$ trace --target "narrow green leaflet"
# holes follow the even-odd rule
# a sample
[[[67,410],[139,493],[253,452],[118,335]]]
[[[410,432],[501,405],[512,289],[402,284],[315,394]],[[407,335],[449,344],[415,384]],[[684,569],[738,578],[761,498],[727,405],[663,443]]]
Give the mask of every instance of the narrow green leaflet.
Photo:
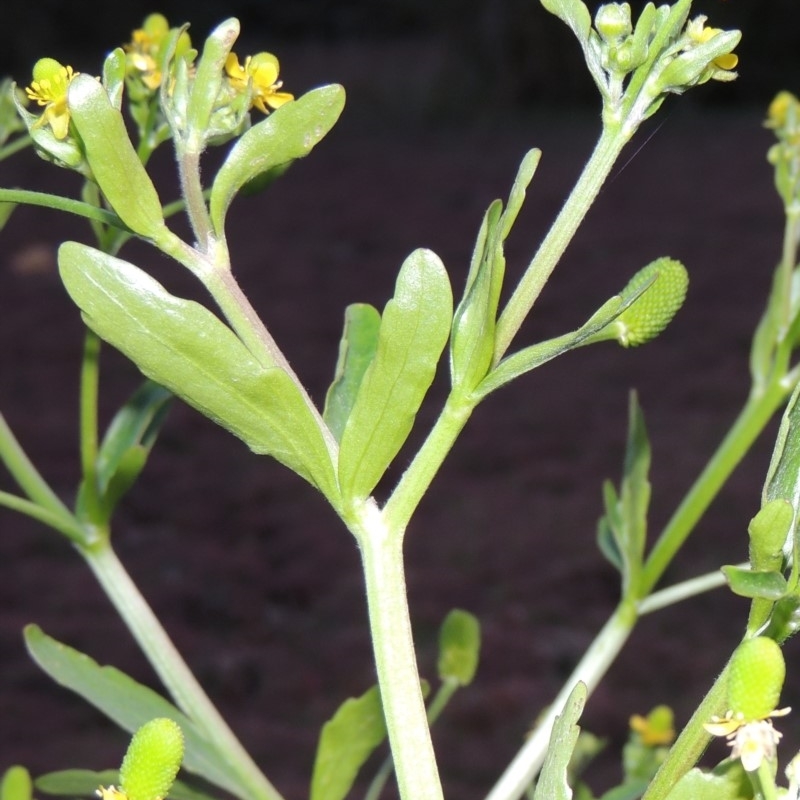
[[[119,786],[119,774],[117,770],[107,770],[97,771],[85,769],[69,769],[48,773],[37,777],[35,781],[35,788],[41,793],[57,796],[80,797],[95,797],[98,786]],[[177,779],[173,784],[168,795],[169,800],[213,800],[212,796],[194,788]]]
[[[345,90],[337,84],[316,89],[272,112],[266,119],[252,127],[238,139],[216,176],[211,191],[209,206],[213,226],[218,236],[223,237],[225,216],[237,192],[246,184],[262,173],[306,155],[329,132],[340,116],[345,100]]]
[[[76,693],[98,709],[123,729],[133,733],[145,723],[157,717],[169,717],[179,724],[184,734],[186,750],[183,765],[185,769],[201,776],[216,785],[235,794],[244,791],[235,775],[228,766],[225,757],[218,754],[198,730],[190,719],[169,702],[152,690],[138,683],[114,667],[100,665],[88,656],[49,637],[36,625],[27,625],[24,632],[26,645],[32,658],[54,681]]]
[[[327,393],[323,419],[339,442],[351,411],[365,372],[372,361],[376,352],[380,325],[380,313],[370,304],[352,304],[346,308],[344,329],[340,345],[334,380]]]
[[[93,77],[82,74],[75,77],[69,86],[68,96],[71,118],[83,142],[86,157],[95,179],[114,211],[131,230],[143,237],[156,240],[166,230],[159,197],[129,138],[121,112],[113,106],[105,88]]]
[[[360,697],[346,700],[331,719],[324,725],[321,732],[312,775],[310,800],[342,800],[350,790],[361,766],[386,737],[386,729],[378,687],[374,686]]]
[[[547,752],[541,773],[533,795],[533,800],[571,800],[573,793],[568,783],[569,764],[578,739],[580,728],[576,723],[581,714],[587,698],[587,689],[584,683],[578,682],[570,694],[560,715],[555,718]]]
[[[452,317],[452,296],[448,277],[440,259],[431,251],[419,249],[410,255],[401,268],[396,284],[394,297],[387,303],[382,317],[376,353],[364,376],[342,436],[339,460],[339,477],[344,498],[363,498],[370,494],[410,433],[416,414],[434,377],[438,360],[448,338]]]
[[[743,597],[764,599],[775,602],[787,594],[788,588],[787,581],[781,573],[776,571],[762,571],[746,569],[733,565],[726,565],[721,568],[732,592]]]
[[[495,200],[487,209],[477,239],[463,297],[454,315],[450,354],[452,383],[470,393],[477,383],[484,378],[491,364],[495,341],[497,310],[505,272],[504,242],[511,230],[524,201],[526,192],[540,160],[541,151],[535,149],[528,152],[522,161],[510,193],[506,208],[503,212],[501,201]]]
[[[16,765],[5,770],[0,781],[0,800],[32,800],[32,796],[33,784],[28,770],[22,766]]]
[[[262,368],[235,334],[203,305],[170,295],[158,282],[133,265],[83,245],[68,241],[59,249],[59,263],[62,280],[75,303],[79,306],[89,327],[131,359],[147,377],[166,388],[241,439],[256,453],[271,455],[317,487],[335,504],[338,496],[333,466],[319,426],[295,382],[280,368]]]
[[[574,32],[582,45],[587,41],[591,25],[591,15],[585,4],[580,0],[540,0],[543,7],[566,23]]]
[[[461,686],[468,686],[472,681],[477,669],[480,652],[480,626],[476,617],[466,611],[455,609],[447,615],[440,630],[439,643],[438,674],[442,682],[454,682]]]

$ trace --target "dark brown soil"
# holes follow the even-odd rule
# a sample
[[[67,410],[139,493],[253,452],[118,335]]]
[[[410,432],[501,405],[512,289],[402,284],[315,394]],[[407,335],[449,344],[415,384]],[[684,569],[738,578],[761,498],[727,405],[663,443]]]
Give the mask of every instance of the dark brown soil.
[[[575,328],[640,266],[663,254],[682,259],[693,277],[687,304],[665,335],[643,349],[626,351],[609,344],[567,356],[500,392],[477,411],[408,531],[408,580],[421,672],[434,677],[437,625],[455,605],[476,613],[483,627],[483,656],[476,682],[455,699],[434,732],[449,798],[482,798],[609,614],[618,596],[617,575],[594,546],[602,480],[620,473],[629,389],[638,388],[653,443],[652,536],[660,529],[732,422],[748,391],[748,347],[780,250],[782,219],[764,155],[770,139],[760,126],[761,110],[701,114],[674,103],[645,149],[636,151],[654,125],[629,149],[631,160],[608,185],[540,301],[520,344]],[[290,800],[304,798],[319,727],[346,697],[362,692],[374,681],[357,547],[323,501],[304,484],[183,406],[175,408],[141,481],[119,510],[114,537],[118,551],[195,672],[269,776]],[[343,307],[354,300],[384,304],[402,258],[419,245],[439,252],[459,290],[484,206],[508,190],[518,161],[528,147],[541,146],[545,155],[509,249],[509,282],[519,275],[590,150],[598,124],[593,114],[434,126],[345,124],[264,196],[239,201],[231,233],[235,270],[314,396],[321,399],[333,369]],[[0,766],[22,762],[36,773],[71,766],[106,768],[117,764],[127,738],[92,709],[50,683],[25,656],[20,629],[28,623],[149,683],[153,676],[80,560],[63,540],[5,511],[0,514],[0,646],[3,680],[0,690]],[[0,274],[0,408],[58,493],[71,501],[77,477],[75,418],[81,325],[55,273],[55,248],[62,239],[86,234],[55,214],[20,209],[3,235]],[[744,628],[746,603],[721,590],[645,619],[587,709],[584,725],[620,746],[630,714],[669,702],[684,723]],[[774,426],[731,481],[669,573],[670,582],[746,558],[746,525],[757,509]],[[104,356],[105,415],[136,385],[136,370],[110,351]],[[55,172],[30,155],[3,169],[2,185],[47,186]],[[178,288],[185,279],[140,248],[129,255]],[[436,384],[413,437],[418,441],[433,419],[446,387],[444,379]],[[597,785],[614,781],[616,766],[611,758],[597,772]],[[797,705],[800,689],[791,678],[784,700]],[[69,175],[57,179],[74,192]]]

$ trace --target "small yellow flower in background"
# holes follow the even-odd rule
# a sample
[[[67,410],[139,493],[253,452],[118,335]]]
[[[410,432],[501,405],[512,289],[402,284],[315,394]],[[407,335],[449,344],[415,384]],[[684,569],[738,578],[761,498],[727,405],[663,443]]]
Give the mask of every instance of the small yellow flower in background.
[[[790,113],[793,113],[796,120],[800,115],[800,101],[793,93],[786,91],[782,91],[777,94],[768,107],[767,118],[764,123],[765,127],[778,130],[784,127],[789,120]]]
[[[720,28],[706,27],[705,24],[707,17],[700,15],[687,24],[686,32],[692,41],[698,45],[706,43],[722,32]],[[733,53],[728,53],[715,58],[711,63],[718,68],[725,71],[729,71],[734,69],[738,65],[739,59],[737,55]]]
[[[279,91],[283,84],[279,79],[279,61],[272,53],[263,52],[246,58],[243,66],[233,52],[229,54],[226,61],[225,69],[231,88],[237,93],[243,93],[248,91],[252,93],[251,105],[259,109],[262,113],[267,114],[295,98],[292,94]]]
[[[649,714],[645,717],[637,714],[630,717],[629,724],[632,731],[637,734],[644,745],[651,747],[663,746],[671,744],[675,736],[673,711],[667,706],[661,705],[651,710]]]
[[[27,97],[46,109],[36,124],[37,127],[46,124],[50,126],[55,137],[61,141],[68,136],[70,118],[67,100],[67,91],[71,82],[78,73],[74,72],[72,66],[64,66],[54,59],[50,58],[42,58],[37,61],[33,69],[33,81],[25,90]]]
[[[130,75],[137,77],[151,92],[159,89],[163,77],[160,68],[163,50],[171,28],[167,20],[162,14],[154,13],[146,16],[142,27],[133,31],[131,41],[124,46]],[[176,55],[180,55],[190,49],[191,43],[188,34],[184,31],[179,38],[176,49]]]

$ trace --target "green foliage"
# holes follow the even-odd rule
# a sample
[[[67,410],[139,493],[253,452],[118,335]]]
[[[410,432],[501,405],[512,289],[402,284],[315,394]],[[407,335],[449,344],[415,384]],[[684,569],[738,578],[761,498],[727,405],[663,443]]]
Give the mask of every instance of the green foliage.
[[[96,797],[97,787],[115,785],[119,783],[119,772],[115,770],[108,770],[98,771],[82,769],[70,769],[57,771],[38,776],[35,781],[35,787],[38,792],[50,795],[72,797]],[[215,800],[211,795],[189,786],[178,779],[173,784],[169,792],[169,800]]]
[[[359,697],[348,699],[322,728],[312,775],[310,800],[341,800],[347,795],[362,765],[387,736],[379,690],[376,685]]]
[[[719,765],[711,772],[704,771],[696,768],[688,771],[667,796],[666,800],[752,800],[753,796],[751,785],[747,776],[739,761],[726,760]]]
[[[387,304],[382,315],[375,354],[361,381],[341,438],[339,461],[339,477],[342,494],[348,500],[364,498],[370,494],[410,433],[416,414],[433,380],[439,358],[447,340],[452,319],[452,295],[447,274],[439,258],[429,250],[417,250],[406,259],[397,278],[394,296]]]
[[[478,620],[470,613],[456,609],[449,613],[440,629],[438,669],[439,678],[444,682],[453,682],[461,686],[468,686],[472,681],[476,672],[480,653],[480,628]]]
[[[67,242],[59,250],[59,266],[63,282],[91,329],[134,361],[142,372],[242,439],[255,453],[268,454],[290,467],[336,503],[337,493],[333,468],[320,428],[295,382],[281,368],[263,368],[234,333],[207,309],[195,302],[173,297],[154,279],[131,264],[75,242]]]
[[[228,763],[226,756],[218,752],[212,742],[188,717],[151,689],[140,684],[113,667],[99,665],[89,657],[49,637],[36,626],[30,625],[25,628],[25,640],[30,654],[35,661],[54,681],[76,693],[124,729],[132,733],[154,718],[166,717],[175,721],[181,727],[185,740],[184,768],[237,795],[243,789],[239,778]]]

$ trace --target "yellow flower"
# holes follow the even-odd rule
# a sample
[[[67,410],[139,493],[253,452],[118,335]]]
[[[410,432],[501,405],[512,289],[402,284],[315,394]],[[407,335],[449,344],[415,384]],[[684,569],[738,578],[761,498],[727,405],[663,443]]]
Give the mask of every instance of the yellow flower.
[[[162,14],[154,13],[146,17],[141,28],[133,31],[131,41],[123,47],[126,52],[130,75],[137,76],[150,91],[154,91],[160,87],[163,78],[160,66],[163,54],[163,50],[170,32],[169,22]],[[190,49],[191,43],[188,34],[184,31],[179,38],[176,48],[176,54],[181,55]]]
[[[123,791],[113,786],[106,787],[100,786],[94,793],[102,800],[128,800],[127,796]]]
[[[35,124],[36,128],[45,124],[49,124],[56,139],[63,140],[68,136],[70,118],[67,97],[68,86],[77,74],[71,66],[64,66],[54,59],[50,58],[42,58],[37,61],[33,69],[33,81],[25,90],[27,97],[46,109]]]
[[[251,92],[251,105],[257,108],[265,114],[294,99],[292,94],[279,91],[283,84],[278,78],[279,72],[279,61],[272,53],[263,52],[246,58],[243,67],[234,53],[230,53],[226,60],[225,69],[231,88],[237,93]]]
[[[688,23],[686,31],[693,42],[699,45],[704,44],[723,32],[720,28],[706,27],[705,24],[707,18],[701,15]],[[739,60],[737,55],[733,53],[727,53],[713,59],[711,63],[719,69],[727,71],[733,70],[737,65]]]
[[[631,730],[639,736],[641,741],[645,746],[654,747],[671,744],[675,736],[675,731],[673,725],[673,712],[668,706],[657,706],[645,717],[637,714],[630,717],[629,723]]]

